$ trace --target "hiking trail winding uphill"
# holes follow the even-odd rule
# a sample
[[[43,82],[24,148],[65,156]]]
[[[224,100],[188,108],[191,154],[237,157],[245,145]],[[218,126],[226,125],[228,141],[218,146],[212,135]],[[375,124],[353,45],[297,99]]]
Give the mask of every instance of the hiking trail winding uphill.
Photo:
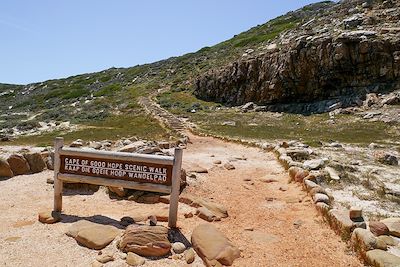
[[[212,137],[201,137],[184,132],[184,123],[159,106],[149,98],[141,98],[141,104],[153,115],[175,130],[189,137],[190,141],[184,151],[183,167],[189,174],[188,185],[182,194],[192,195],[213,201],[222,205],[227,209],[229,216],[219,221],[212,223],[228,237],[241,251],[241,257],[234,262],[234,266],[283,266],[287,267],[328,266],[363,266],[360,262],[340,239],[323,221],[315,209],[311,199],[298,184],[288,184],[288,175],[272,153],[260,149],[223,141]],[[120,219],[125,216],[147,219],[148,215],[154,215],[167,217],[168,205],[163,203],[151,204],[142,204],[134,201],[111,199],[104,188],[96,191],[64,189],[64,208],[61,222],[53,225],[45,225],[37,221],[37,212],[53,209],[53,186],[45,181],[54,175],[50,170],[37,174],[16,176],[6,180],[0,180],[0,218],[2,222],[0,226],[0,266],[90,266],[99,252],[78,245],[74,239],[64,234],[72,223],[84,219],[103,224],[111,224],[123,230]],[[178,213],[178,226],[187,240],[191,239],[192,232],[197,226],[207,222],[196,216],[186,218],[188,213],[195,213],[196,209],[180,202]],[[184,261],[170,257],[154,260],[148,259],[144,266],[185,266]],[[103,266],[127,266],[124,260],[119,257]],[[203,266],[201,259],[197,256],[192,266]],[[115,243],[111,243],[106,249],[116,250]],[[235,168],[229,170],[224,166],[228,163]],[[166,221],[157,224],[167,225]]]
[[[212,200],[225,206],[230,217],[212,223],[242,250],[242,257],[234,261],[234,266],[362,266],[358,260],[334,232],[319,217],[310,199],[297,184],[287,184],[288,176],[285,171],[277,162],[274,155],[258,149],[230,143],[209,137],[201,137],[190,135],[191,142],[184,151],[183,166],[187,171],[200,167],[207,169],[209,173],[195,174],[196,178],[189,178],[189,185],[184,192]],[[53,209],[53,185],[45,183],[47,179],[52,177],[53,173],[48,171],[32,175],[23,175],[0,181],[0,212],[1,216],[0,235],[0,266],[90,266],[98,252],[78,245],[75,240],[64,235],[70,224],[78,220],[86,219],[105,224],[112,224],[121,228],[119,221],[123,216],[138,217],[150,214],[167,214],[168,204],[141,204],[133,201],[110,199],[105,190],[101,189],[96,192],[66,190],[64,198],[64,209],[61,222],[53,225],[44,225],[37,221],[38,211]],[[193,230],[197,225],[207,223],[196,216],[185,218],[184,214],[196,210],[180,202],[179,206],[178,225],[188,241]],[[184,261],[165,258],[156,260],[147,260],[145,266],[184,266]],[[124,266],[124,261],[118,258],[104,266]],[[221,166],[228,162],[235,166],[235,170],[228,170]],[[192,266],[202,266],[202,262],[198,256]],[[266,184],[265,178],[276,181]],[[222,164],[214,164],[215,160],[220,160]]]

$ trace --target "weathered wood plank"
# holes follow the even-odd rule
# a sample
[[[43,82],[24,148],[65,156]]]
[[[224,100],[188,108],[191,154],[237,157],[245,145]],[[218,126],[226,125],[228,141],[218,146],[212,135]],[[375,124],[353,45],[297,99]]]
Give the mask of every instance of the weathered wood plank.
[[[110,159],[110,158],[118,160],[133,160],[138,162],[149,163],[159,164],[166,165],[173,165],[174,161],[174,157],[170,156],[152,155],[140,154],[136,153],[122,152],[89,150],[85,149],[68,148],[64,148],[60,151],[60,155],[70,156],[93,157],[93,156],[100,159]]]
[[[62,196],[63,184],[62,180],[58,180],[58,175],[60,168],[60,156],[59,154],[64,144],[64,142],[63,138],[59,137],[58,136],[55,140],[55,144],[54,163],[54,211],[59,212],[61,212],[62,208]]]
[[[179,193],[180,189],[181,171],[182,159],[183,155],[183,151],[180,147],[175,149],[173,172],[172,181],[172,188],[171,192],[170,201],[169,218],[168,223],[169,227],[174,228],[176,228],[177,216],[178,211]]]

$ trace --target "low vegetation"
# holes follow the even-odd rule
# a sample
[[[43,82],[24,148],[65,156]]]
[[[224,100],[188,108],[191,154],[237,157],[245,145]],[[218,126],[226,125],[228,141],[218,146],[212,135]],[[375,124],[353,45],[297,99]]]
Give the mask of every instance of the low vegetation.
[[[111,116],[99,121],[80,125],[78,130],[67,132],[54,131],[54,132],[31,136],[22,136],[16,140],[11,142],[6,142],[3,144],[22,145],[26,145],[49,146],[53,144],[54,138],[60,136],[64,138],[66,143],[70,143],[77,139],[84,139],[85,141],[102,140],[117,140],[134,136],[142,139],[155,140],[166,140],[173,134],[163,128],[152,118],[138,114],[130,114],[132,115],[115,116]]]

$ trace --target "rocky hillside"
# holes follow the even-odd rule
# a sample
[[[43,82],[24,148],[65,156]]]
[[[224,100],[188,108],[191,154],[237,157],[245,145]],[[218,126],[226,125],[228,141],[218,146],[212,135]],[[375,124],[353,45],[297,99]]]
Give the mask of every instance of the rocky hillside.
[[[389,1],[342,1],[337,4],[327,4],[325,8],[297,24],[295,28],[284,32],[255,51],[244,55],[238,60],[218,70],[213,70],[198,78],[195,85],[195,95],[202,99],[234,105],[241,105],[247,102],[254,102],[260,105],[266,105],[265,110],[308,113],[329,111],[332,107],[359,105],[367,93],[392,91],[400,88],[400,2],[387,0]],[[295,14],[289,14],[285,20],[295,19]],[[309,102],[322,101],[318,103]]]
[[[399,11],[398,4],[387,1],[383,3],[365,3],[354,1],[343,1],[339,3],[326,1],[306,6],[239,34],[228,40],[211,47],[205,47],[196,52],[145,65],[140,65],[130,68],[112,68],[104,71],[26,85],[0,85],[0,108],[0,139],[51,130],[62,131],[70,125],[82,125],[86,127],[98,127],[97,122],[123,122],[128,113],[133,124],[139,119],[152,127],[160,127],[157,123],[143,117],[144,112],[138,104],[139,96],[147,96],[161,89],[165,92],[171,92],[170,98],[160,105],[167,108],[177,106],[186,111],[199,102],[195,97],[231,105],[238,105],[251,101],[263,105],[324,100],[324,104],[305,108],[312,111],[325,109],[339,101],[327,99],[339,97],[343,106],[358,102],[357,97],[371,91],[391,90],[396,87],[399,73],[398,58],[398,23]],[[104,134],[101,138],[115,138],[117,133],[106,129],[102,125]],[[289,105],[280,109],[304,111],[304,106]],[[173,92],[180,92],[186,99],[180,98]],[[270,110],[279,109],[274,105]],[[124,123],[115,127],[123,127]],[[122,130],[118,135],[124,135]]]

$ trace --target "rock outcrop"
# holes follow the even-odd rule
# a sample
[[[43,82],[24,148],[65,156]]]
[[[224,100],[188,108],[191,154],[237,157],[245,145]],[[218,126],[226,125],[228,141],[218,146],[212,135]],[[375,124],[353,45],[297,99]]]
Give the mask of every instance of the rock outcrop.
[[[213,70],[197,79],[195,86],[195,95],[202,99],[220,102],[230,105],[242,105],[248,102],[253,102],[260,105],[265,105],[264,110],[298,112],[303,113],[324,112],[336,107],[342,107],[362,104],[362,100],[368,92],[385,92],[400,88],[400,37],[393,29],[399,29],[400,4],[393,1],[393,5],[389,8],[382,4],[374,3],[370,9],[361,7],[362,1],[343,1],[316,16],[304,24],[304,20],[294,29],[279,36],[274,42],[276,49],[264,51],[251,57],[245,57],[219,70]],[[388,26],[392,31],[381,26]]]

